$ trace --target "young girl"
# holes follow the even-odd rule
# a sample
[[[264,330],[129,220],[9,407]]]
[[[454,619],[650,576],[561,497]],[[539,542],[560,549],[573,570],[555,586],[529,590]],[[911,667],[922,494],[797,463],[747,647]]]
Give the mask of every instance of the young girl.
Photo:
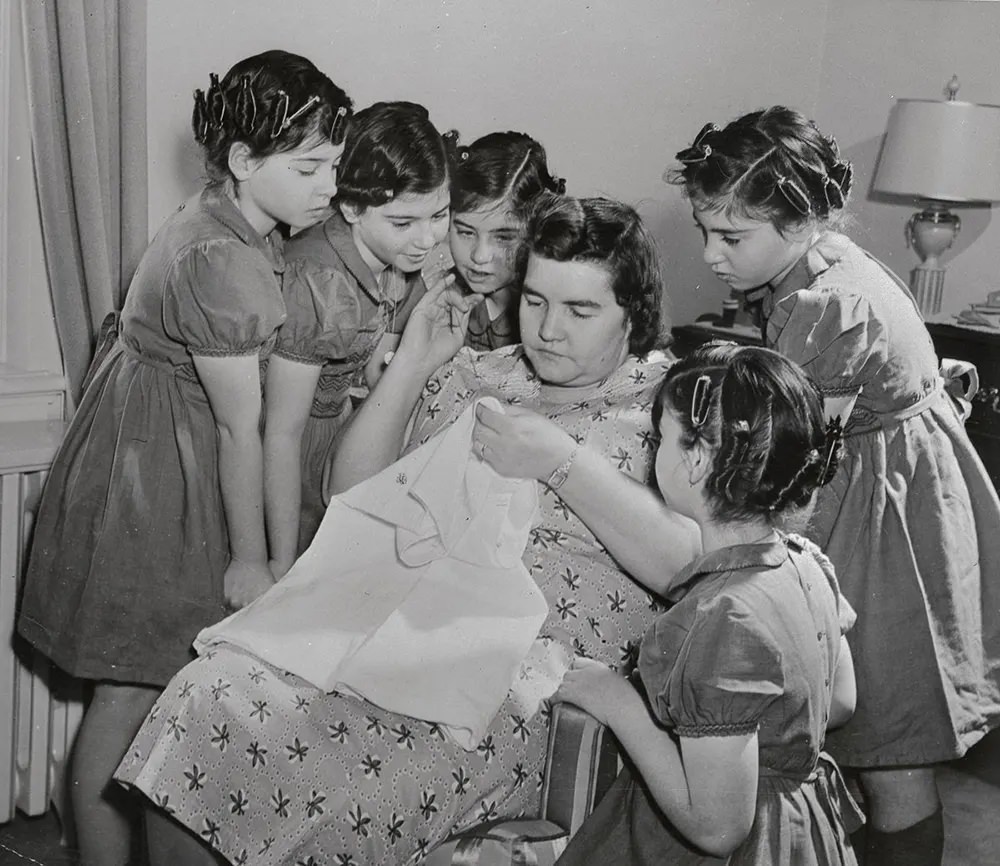
[[[283,266],[278,223],[304,228],[322,217],[336,188],[336,170],[351,103],[345,93],[305,59],[282,51],[270,51],[239,62],[220,80],[213,74],[208,92],[196,91],[192,126],[204,153],[210,182],[164,224],[142,259],[124,303],[117,343],[93,375],[50,473],[37,520],[19,621],[21,635],[68,673],[95,683],[74,751],[71,792],[83,864],[128,862],[130,814],[110,776],[162,687],[192,656],[191,641],[200,630],[271,586],[264,529],[259,367],[285,314],[278,279]]]
[[[446,237],[449,216],[448,157],[445,143],[423,107],[406,101],[374,104],[355,116],[346,140],[333,216],[289,242],[283,292],[288,313],[269,364],[266,387],[265,470],[269,537],[273,569],[280,577],[311,541],[326,509],[322,497],[322,473],[335,439],[351,413],[350,387],[367,365],[381,366],[387,353],[394,349],[414,303],[425,293],[420,272],[432,248]]]
[[[475,307],[470,317],[465,344],[477,350],[485,351],[519,343],[518,306],[520,293],[519,248],[528,211],[539,193],[546,190],[563,194],[565,190],[565,180],[553,176],[548,169],[546,153],[542,145],[523,132],[491,132],[468,145],[457,148],[451,186],[452,215],[449,242],[460,286],[469,292],[484,295],[485,302]]]
[[[869,811],[867,851],[870,864],[936,864],[941,862],[943,831],[933,765],[959,757],[1000,720],[1000,517],[1000,503],[941,382],[932,342],[907,288],[875,259],[829,227],[843,208],[851,186],[851,167],[839,157],[836,144],[796,111],[775,107],[743,116],[722,129],[707,125],[689,148],[676,155],[683,166],[671,178],[684,186],[704,241],[704,259],[721,279],[759,307],[766,343],[801,364],[823,393],[827,417],[840,418],[846,427],[846,459],[834,482],[821,492],[809,534],[834,562],[845,595],[859,614],[850,638],[858,673],[858,709],[853,719],[830,738],[831,750],[843,765],[858,768]]]
[[[821,398],[799,369],[776,353],[760,348],[710,343],[670,368],[658,393],[654,411],[661,437],[654,470],[667,505],[698,522],[704,553],[676,576],[666,596],[674,605],[649,628],[640,646],[638,668],[647,701],[628,681],[598,662],[579,657],[555,697],[583,707],[613,730],[635,766],[624,771],[562,856],[559,864],[688,864],[722,862],[744,864],[855,864],[847,833],[860,819],[836,766],[822,751],[826,728],[843,722],[852,712],[855,694],[850,652],[842,635],[854,614],[840,595],[829,561],[812,545],[777,528],[809,503],[838,465],[839,433],[826,434]]]

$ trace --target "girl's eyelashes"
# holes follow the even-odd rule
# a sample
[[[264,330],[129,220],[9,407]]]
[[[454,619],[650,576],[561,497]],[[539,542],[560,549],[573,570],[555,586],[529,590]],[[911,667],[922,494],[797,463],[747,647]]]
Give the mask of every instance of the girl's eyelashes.
[[[738,245],[740,239],[736,237],[727,236],[723,236],[723,242],[729,246],[734,247]]]

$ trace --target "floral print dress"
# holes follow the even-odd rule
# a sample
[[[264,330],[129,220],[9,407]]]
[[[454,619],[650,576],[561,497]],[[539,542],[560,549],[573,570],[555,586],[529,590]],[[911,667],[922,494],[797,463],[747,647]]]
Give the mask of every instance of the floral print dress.
[[[548,707],[525,719],[509,697],[474,750],[466,751],[447,738],[438,726],[382,710],[357,698],[321,691],[234,648],[217,646],[178,673],[150,714],[118,770],[117,779],[136,788],[236,864],[370,864],[415,863],[450,832],[483,820],[536,811],[547,735]],[[466,349],[429,380],[415,414],[408,448],[415,448],[457,417],[476,397],[490,395],[542,411],[589,448],[599,449],[630,477],[647,481],[656,447],[650,405],[668,361],[631,359],[584,397],[574,388],[571,403],[535,378],[518,345],[481,355]],[[633,666],[639,639],[660,608],[650,595],[620,570],[603,547],[552,490],[541,489],[540,518],[530,536],[523,559],[551,608],[540,635],[620,669]]]

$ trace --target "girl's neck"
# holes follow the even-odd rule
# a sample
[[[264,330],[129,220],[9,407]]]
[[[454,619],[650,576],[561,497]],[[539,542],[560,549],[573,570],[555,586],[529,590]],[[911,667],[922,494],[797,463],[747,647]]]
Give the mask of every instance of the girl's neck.
[[[360,256],[371,271],[377,284],[383,272],[388,267],[387,263],[382,261],[372,253],[359,237],[359,233],[357,225],[352,225],[351,230],[352,238]]]
[[[277,225],[277,221],[260,209],[249,195],[244,191],[243,187],[229,179],[222,184],[222,190],[232,201],[250,225],[263,238],[270,234]]]
[[[732,523],[722,523],[709,520],[701,524],[701,529],[703,552],[708,553],[728,547],[750,544],[772,542],[778,538],[779,534],[775,528],[763,521]]]
[[[822,234],[821,229],[817,226],[800,240],[795,240],[790,249],[790,259],[780,271],[768,282],[772,287],[780,284],[797,264],[805,256]]]

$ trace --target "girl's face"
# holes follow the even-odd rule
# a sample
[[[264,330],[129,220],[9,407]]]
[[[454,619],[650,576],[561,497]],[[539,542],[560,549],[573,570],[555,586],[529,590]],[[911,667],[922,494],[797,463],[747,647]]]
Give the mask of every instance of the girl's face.
[[[610,277],[606,270],[594,263],[575,261],[561,262],[531,254],[528,260],[519,311],[520,329],[525,353],[541,380],[549,385],[582,386],[600,382],[617,369],[628,354],[629,327],[625,309],[618,304],[611,287]]]
[[[343,144],[334,146],[327,141],[316,145],[315,139],[292,150],[259,158],[250,157],[244,145],[235,145],[230,155],[230,167],[237,182],[237,203],[246,218],[260,234],[266,235],[280,222],[294,229],[301,229],[317,223],[329,213],[330,201],[337,191],[336,172],[344,149]]]
[[[449,191],[447,182],[432,192],[423,194],[403,194],[380,206],[359,209],[349,204],[342,204],[341,209],[345,219],[352,227],[353,237],[363,258],[376,272],[386,266],[393,266],[406,273],[420,270],[432,248],[444,239],[448,230],[449,204]]]
[[[695,502],[696,489],[691,480],[690,454],[681,447],[682,424],[668,407],[664,406],[660,419],[659,430],[660,439],[655,462],[655,476],[657,484],[666,504],[673,510],[685,516],[694,517],[695,513],[693,506]]]
[[[774,281],[785,275],[806,251],[812,240],[812,227],[781,235],[770,221],[727,216],[722,210],[711,210],[695,204],[693,208],[694,221],[702,234],[704,246],[703,257],[717,277],[736,291],[745,292]]]
[[[473,292],[488,295],[513,283],[516,278],[516,254],[522,231],[521,223],[506,208],[503,202],[495,202],[476,210],[452,214],[449,238],[452,257],[462,278]]]

